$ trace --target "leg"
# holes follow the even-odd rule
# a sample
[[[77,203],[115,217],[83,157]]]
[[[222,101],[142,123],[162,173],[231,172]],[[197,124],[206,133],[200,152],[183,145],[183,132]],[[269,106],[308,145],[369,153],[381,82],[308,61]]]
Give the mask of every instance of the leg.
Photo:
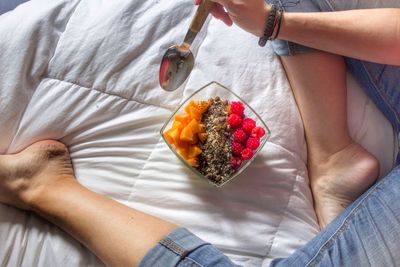
[[[346,207],[374,183],[378,175],[378,162],[372,155],[352,140],[349,134],[347,124],[346,99],[346,68],[342,57],[322,52],[314,52],[281,58],[293,91],[304,123],[308,152],[308,167],[315,208],[319,222],[322,228],[333,219]]]
[[[367,266],[400,266],[400,241],[400,229],[399,225],[400,211],[400,204],[399,200],[400,192],[400,165],[386,177],[381,180],[366,192],[353,203],[330,224],[305,246],[286,259],[277,259],[270,266],[332,266],[336,267]]]
[[[205,242],[188,231],[173,224],[127,207],[117,202],[88,190],[79,184],[75,179],[67,148],[61,143],[49,140],[36,143],[16,155],[0,155],[0,203],[6,204],[34,212],[58,226],[70,234],[86,246],[109,266],[170,266],[207,266],[238,267],[213,246]]]
[[[34,144],[18,154],[0,156],[0,202],[24,209],[33,211],[62,228],[90,249],[109,266],[136,266],[145,254],[149,250],[160,240],[176,227],[175,225],[134,210],[105,197],[90,191],[82,186],[75,180],[71,163],[66,147],[62,144],[54,141],[42,141]]]
[[[365,93],[372,99],[375,104],[386,117],[393,127],[396,134],[399,134],[400,128],[400,90],[398,85],[400,81],[400,67],[396,66],[385,65],[363,61],[352,58],[346,58],[347,67],[353,74],[360,84]],[[352,0],[310,0],[319,10],[316,11],[339,11],[355,9],[378,8],[400,8],[400,1],[396,0],[387,0],[383,1],[377,0],[358,1]],[[400,151],[397,156],[396,164],[400,164]]]

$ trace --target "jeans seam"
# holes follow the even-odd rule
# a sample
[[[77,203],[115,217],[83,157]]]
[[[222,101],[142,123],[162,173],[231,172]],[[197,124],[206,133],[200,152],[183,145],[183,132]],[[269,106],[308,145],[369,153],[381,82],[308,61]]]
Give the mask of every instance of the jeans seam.
[[[365,202],[372,194],[376,192],[378,186],[382,186],[387,183],[390,179],[385,179],[375,185],[367,195],[363,197],[363,198],[352,210],[346,217],[342,223],[339,227],[331,236],[321,247],[314,256],[315,257],[311,258],[305,266],[308,267],[316,264],[318,260],[320,260],[323,255],[322,254],[327,250],[329,245],[335,241],[336,241],[339,235],[347,229],[349,225],[349,221],[356,215],[365,204]]]
[[[164,238],[164,239],[159,242],[159,243],[179,256],[180,256],[181,259],[185,258],[188,253],[189,252],[175,242],[169,238]]]
[[[392,104],[384,97],[379,86],[377,86],[378,82],[376,80],[371,74],[369,70],[367,68],[364,62],[361,62],[361,64],[369,78],[371,82],[371,83],[379,94],[382,100],[390,110],[391,111],[392,111],[395,117],[395,119],[397,123],[396,125],[398,125],[400,120],[399,115],[396,110],[395,111],[392,107]]]
[[[205,266],[199,263],[195,260],[189,257],[186,257],[185,259],[190,261],[190,266],[199,267],[205,267]]]
[[[335,11],[337,7],[335,3],[334,2],[330,0],[326,0],[327,4],[328,4],[332,11]]]

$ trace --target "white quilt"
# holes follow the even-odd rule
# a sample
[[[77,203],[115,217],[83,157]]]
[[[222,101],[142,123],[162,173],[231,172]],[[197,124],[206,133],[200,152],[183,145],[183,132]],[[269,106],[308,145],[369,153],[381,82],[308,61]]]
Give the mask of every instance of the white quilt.
[[[158,68],[162,56],[167,47],[182,40],[194,11],[193,0],[172,1],[168,0],[33,0],[0,17],[0,153],[13,153],[38,140],[51,138],[60,140],[69,146],[77,178],[85,186],[125,204],[187,227],[202,238],[214,244],[235,262],[247,266],[267,266],[273,258],[288,256],[317,234],[319,230],[313,210],[306,169],[306,148],[301,119],[285,75],[278,59],[269,46],[259,49],[256,38],[235,27],[227,28],[218,20],[209,20],[194,45],[196,65],[189,79],[181,89],[172,93],[161,90],[158,85]],[[192,92],[211,81],[218,81],[233,90],[248,102],[262,117],[272,131],[271,139],[248,170],[221,189],[214,188],[185,169],[161,140],[158,129],[182,100]],[[0,266],[102,266],[101,262],[85,248],[61,230],[32,214],[0,205]],[[352,136],[381,160],[381,176],[392,167],[395,143],[392,128],[350,76],[349,81],[349,120]]]

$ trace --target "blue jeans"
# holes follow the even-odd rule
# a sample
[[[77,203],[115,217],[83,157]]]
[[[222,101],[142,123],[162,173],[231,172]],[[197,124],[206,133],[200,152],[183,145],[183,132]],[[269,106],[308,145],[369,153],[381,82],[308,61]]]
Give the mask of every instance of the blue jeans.
[[[311,241],[288,258],[282,259],[276,259],[271,263],[271,267],[289,267],[318,266],[322,267],[329,266],[345,267],[372,266],[381,267],[400,266],[400,165],[388,175],[362,195]],[[172,232],[163,240],[147,253],[138,267],[184,267],[188,266],[195,267],[237,267],[229,259],[214,247],[183,228],[178,228]]]
[[[201,267],[205,266],[226,267],[239,267],[231,262],[230,259],[210,244],[202,240],[186,229],[184,228],[178,228],[173,231],[166,237],[157,244],[154,248],[149,251],[141,261],[138,267]]]
[[[287,258],[283,259],[275,259],[270,265],[274,267],[331,266],[349,267],[362,266],[400,266],[400,164],[384,178],[362,195],[312,240],[306,245]],[[183,228],[178,228],[171,233],[145,256],[139,266],[146,267],[193,266],[228,267],[237,266],[224,255],[214,247]],[[397,134],[400,128],[400,67],[371,63],[350,58],[346,58],[347,65],[366,92],[392,124]],[[400,7],[400,0],[300,0],[296,5],[292,4],[295,0],[278,0],[280,4],[288,11],[311,12],[343,10],[361,8],[386,7]],[[276,40],[272,45],[276,53],[282,56],[292,55],[314,51],[312,49],[289,42]]]
[[[387,176],[380,181],[361,196],[305,246],[286,259],[275,259],[270,265],[276,267],[291,266],[319,266],[323,267],[328,266],[346,267],[371,266],[381,267],[400,266],[400,164]]]

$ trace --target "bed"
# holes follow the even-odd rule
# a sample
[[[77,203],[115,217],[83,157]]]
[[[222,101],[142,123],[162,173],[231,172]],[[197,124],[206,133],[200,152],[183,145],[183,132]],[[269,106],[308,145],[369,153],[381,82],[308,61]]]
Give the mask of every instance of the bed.
[[[131,0],[31,0],[12,11],[0,16],[0,153],[15,153],[33,142],[43,139],[56,139],[68,144],[77,178],[84,186],[127,205],[184,226],[219,248],[236,263],[245,266],[267,266],[272,259],[289,255],[315,236],[319,230],[314,213],[306,166],[307,154],[301,118],[281,64],[269,45],[265,48],[258,48],[256,38],[234,26],[228,29],[219,20],[209,19],[194,44],[195,66],[189,78],[179,90],[172,92],[162,91],[158,84],[158,69],[161,57],[167,47],[182,40],[194,10],[193,2],[189,0],[176,1],[160,0],[135,1]],[[184,98],[211,81],[217,81],[237,93],[259,113],[271,130],[272,137],[260,154],[246,171],[219,190],[197,178],[170,152],[160,136],[159,131],[165,121]],[[0,205],[0,266],[102,266],[101,261],[84,247],[61,230],[31,213]],[[348,74],[348,88],[349,126],[353,137],[378,158],[381,164],[380,176],[386,174],[392,166],[397,148],[397,139],[389,123],[360,89],[356,81]]]

